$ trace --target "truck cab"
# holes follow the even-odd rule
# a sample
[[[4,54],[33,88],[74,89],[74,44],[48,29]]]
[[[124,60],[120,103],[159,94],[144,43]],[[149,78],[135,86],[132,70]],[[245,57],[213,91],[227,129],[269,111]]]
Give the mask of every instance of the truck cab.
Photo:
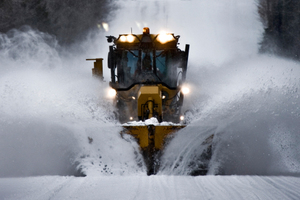
[[[176,36],[172,33],[150,34],[150,29],[145,27],[142,34],[120,34],[117,38],[113,36],[107,36],[108,42],[113,43],[109,48],[108,59],[108,66],[111,72],[111,78],[110,85],[116,92],[115,100],[119,115],[120,122],[123,123],[134,120],[136,121],[149,119],[154,116],[159,122],[168,121],[176,123],[180,122],[181,108],[183,101],[183,95],[181,89],[186,77],[187,65],[189,49],[189,45],[185,45],[185,51],[180,50],[177,45],[180,36]]]

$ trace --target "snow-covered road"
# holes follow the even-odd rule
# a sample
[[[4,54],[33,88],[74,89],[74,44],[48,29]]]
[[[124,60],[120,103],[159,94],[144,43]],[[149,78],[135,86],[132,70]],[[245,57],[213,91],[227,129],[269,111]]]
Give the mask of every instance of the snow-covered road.
[[[251,199],[293,199],[300,200],[300,125],[300,95],[299,91],[300,79],[300,63],[267,55],[257,55],[258,47],[263,31],[263,25],[258,21],[256,1],[243,0],[179,1],[150,1],[118,1],[123,10],[116,12],[115,20],[109,23],[109,31],[78,43],[79,50],[65,49],[56,46],[55,38],[45,33],[32,29],[14,29],[8,34],[0,33],[0,71],[0,200],[9,199],[17,200],[114,199]],[[91,63],[86,63],[85,58],[106,57],[108,48],[104,35],[116,35],[120,33],[138,32],[145,26],[149,26],[153,34],[164,29],[181,35],[181,44],[191,44],[188,72],[187,76],[191,87],[191,94],[185,97],[186,109],[193,108],[195,114],[192,123],[177,134],[168,145],[162,157],[161,170],[157,176],[147,176],[137,144],[129,137],[120,137],[121,125],[114,121],[114,109],[111,102],[106,100],[105,93],[108,82],[101,83],[91,77]],[[205,134],[214,134],[214,150],[208,176],[187,176],[196,166]],[[78,169],[88,176],[84,177],[67,176],[78,174]],[[111,72],[105,67],[104,74],[107,82]],[[213,174],[221,174],[227,176],[217,176]]]
[[[62,199],[122,199],[170,199],[174,200],[191,199],[261,199],[265,200],[270,199],[300,199],[300,177],[274,176],[200,176],[196,177],[184,176],[151,176],[137,175],[135,176],[106,176],[90,177],[54,176],[29,177],[25,178],[0,178],[0,199],[21,199],[25,200]]]

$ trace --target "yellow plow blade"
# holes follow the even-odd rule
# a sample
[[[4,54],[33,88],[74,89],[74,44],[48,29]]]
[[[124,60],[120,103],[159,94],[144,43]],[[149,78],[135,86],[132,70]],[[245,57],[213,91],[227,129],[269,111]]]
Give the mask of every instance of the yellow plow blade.
[[[151,145],[157,150],[161,150],[164,146],[164,142],[166,137],[179,130],[185,127],[184,125],[179,125],[171,126],[165,125],[154,126],[156,125],[136,126],[129,126],[125,125],[127,126],[123,126],[124,130],[123,129],[122,134],[127,133],[125,134],[129,134],[133,136],[137,139],[139,144],[142,149],[145,148],[149,147],[149,145]]]
[[[154,174],[158,171],[159,165],[159,159],[161,152],[161,150],[163,150],[167,136],[171,135],[177,131],[185,127],[185,125],[156,125],[158,126],[152,125],[136,126],[128,125],[124,125],[123,128],[124,128],[121,134],[129,134],[136,138],[139,145],[141,149],[147,168],[147,174],[150,175]]]

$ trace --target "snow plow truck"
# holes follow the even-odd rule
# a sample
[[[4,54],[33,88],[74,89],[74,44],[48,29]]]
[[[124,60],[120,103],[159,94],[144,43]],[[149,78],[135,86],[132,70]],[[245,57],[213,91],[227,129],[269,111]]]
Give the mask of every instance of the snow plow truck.
[[[184,94],[188,90],[184,85],[186,78],[189,49],[189,45],[186,43],[184,51],[178,48],[179,36],[172,33],[151,34],[149,28],[145,27],[141,34],[121,34],[117,37],[111,36],[107,36],[107,41],[110,43],[107,63],[110,70],[111,78],[109,84],[112,90],[111,92],[114,96],[114,103],[117,109],[117,117],[123,127],[121,134],[129,134],[136,138],[142,152],[147,169],[147,175],[156,174],[159,167],[159,158],[165,143],[166,138],[186,126],[182,122],[184,119],[181,109],[183,104]],[[88,59],[94,61],[93,75],[103,80],[103,73],[102,58]]]

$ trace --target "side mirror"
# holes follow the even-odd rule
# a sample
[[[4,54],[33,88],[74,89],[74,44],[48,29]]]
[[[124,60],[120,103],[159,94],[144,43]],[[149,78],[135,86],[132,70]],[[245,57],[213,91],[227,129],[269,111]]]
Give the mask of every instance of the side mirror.
[[[106,36],[107,38],[107,42],[109,43],[114,42],[116,38],[113,36]]]

